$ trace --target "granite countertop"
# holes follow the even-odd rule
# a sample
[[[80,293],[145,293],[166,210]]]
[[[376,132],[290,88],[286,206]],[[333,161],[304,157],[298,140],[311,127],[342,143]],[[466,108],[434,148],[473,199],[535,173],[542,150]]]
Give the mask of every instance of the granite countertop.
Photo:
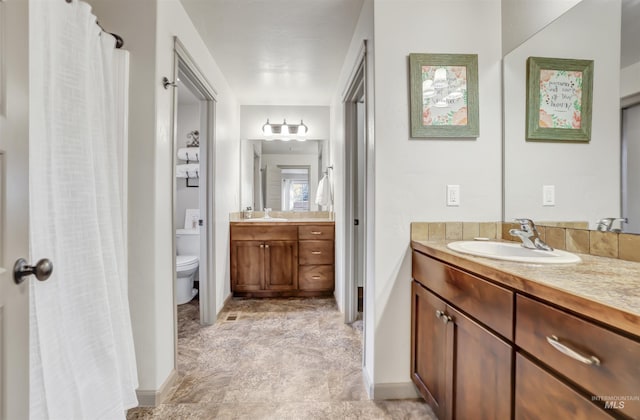
[[[269,221],[268,219],[259,221],[247,221],[247,219],[235,218],[230,218],[230,223],[233,223],[235,225],[263,225],[267,224],[272,225],[300,224],[334,224],[336,221],[326,218],[291,218],[284,221]],[[252,220],[257,220],[255,219],[249,219]]]
[[[532,264],[497,260],[460,253],[447,248],[447,243],[453,241],[412,241],[412,249],[481,276],[488,278],[513,289],[534,296],[640,337],[640,263],[583,254],[578,254],[583,262],[572,264]]]

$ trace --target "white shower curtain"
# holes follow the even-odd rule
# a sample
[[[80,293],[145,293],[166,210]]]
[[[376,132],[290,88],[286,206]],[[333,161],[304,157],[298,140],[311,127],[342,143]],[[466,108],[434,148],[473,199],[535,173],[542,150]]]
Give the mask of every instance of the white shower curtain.
[[[52,278],[41,284],[31,279],[30,326],[30,415],[32,419],[100,419],[123,418],[127,409],[137,405],[135,393],[137,378],[127,290],[126,246],[123,228],[121,166],[119,155],[122,132],[118,127],[125,104],[115,104],[116,81],[122,81],[122,75],[114,74],[114,69],[120,68],[114,37],[100,32],[89,5],[75,0],[69,4],[64,0],[30,0],[30,240],[32,261],[50,257],[54,267]]]

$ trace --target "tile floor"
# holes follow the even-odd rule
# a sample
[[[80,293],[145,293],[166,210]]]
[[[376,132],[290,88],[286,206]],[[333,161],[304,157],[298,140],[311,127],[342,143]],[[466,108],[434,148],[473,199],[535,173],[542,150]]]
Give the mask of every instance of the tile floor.
[[[166,402],[155,408],[136,408],[128,411],[127,419],[305,419],[436,419],[429,407],[421,400],[369,401],[363,385],[361,370],[362,323],[346,326],[333,298],[321,299],[234,299],[227,304],[214,325],[202,327],[198,322],[198,300],[178,307],[178,362],[179,378]],[[229,315],[237,315],[236,321],[228,320]]]

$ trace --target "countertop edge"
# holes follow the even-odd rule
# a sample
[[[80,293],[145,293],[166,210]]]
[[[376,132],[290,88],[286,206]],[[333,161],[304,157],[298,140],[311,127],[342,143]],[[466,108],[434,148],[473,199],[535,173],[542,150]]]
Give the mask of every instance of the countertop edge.
[[[278,226],[301,225],[331,225],[335,224],[335,220],[321,219],[290,219],[286,221],[267,221],[251,222],[240,220],[230,220],[229,223],[233,225],[242,226],[263,226],[267,225],[272,226]]]
[[[462,254],[447,252],[431,247],[423,241],[411,240],[411,248],[414,250],[488,279],[496,283],[545,301],[549,303],[635,336],[637,340],[640,339],[640,315],[623,310],[602,302],[576,295],[563,289],[554,287],[510,273],[502,271],[498,268],[483,264],[472,257],[468,258]]]

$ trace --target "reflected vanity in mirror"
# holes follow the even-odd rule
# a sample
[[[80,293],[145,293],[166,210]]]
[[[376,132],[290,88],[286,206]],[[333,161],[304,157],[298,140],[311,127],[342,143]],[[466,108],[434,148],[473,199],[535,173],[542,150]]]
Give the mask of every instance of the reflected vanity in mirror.
[[[563,223],[595,229],[603,218],[627,218],[628,223],[615,224],[615,228],[627,233],[640,233],[640,188],[634,184],[640,164],[640,131],[639,112],[625,112],[626,119],[622,123],[622,141],[621,136],[621,97],[629,95],[624,74],[620,69],[635,64],[640,67],[640,49],[635,53],[620,48],[625,29],[625,21],[630,16],[637,16],[632,8],[640,8],[640,4],[631,0],[613,1],[605,3],[595,0],[583,0],[503,56],[503,97],[504,115],[503,148],[504,170],[503,176],[504,206],[503,215],[505,222],[524,215],[537,221],[550,221]],[[533,56],[542,57],[594,60],[592,132],[590,141],[583,143],[526,141],[526,59]],[[640,96],[638,87],[634,96],[637,111]],[[626,106],[634,104],[627,101]]]
[[[269,208],[275,211],[316,211],[320,210],[315,202],[316,193],[319,182],[328,163],[328,140],[287,141],[275,140],[242,140],[243,159],[242,166],[242,203],[256,210],[261,211],[265,208]]]

